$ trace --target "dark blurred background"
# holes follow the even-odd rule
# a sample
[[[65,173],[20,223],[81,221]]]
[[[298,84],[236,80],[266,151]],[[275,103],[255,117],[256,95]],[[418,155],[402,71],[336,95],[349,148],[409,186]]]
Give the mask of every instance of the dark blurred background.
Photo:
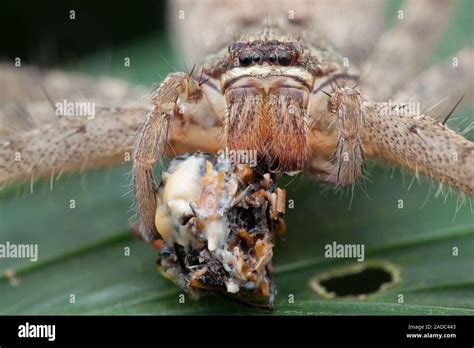
[[[12,61],[16,57],[21,57],[23,63],[38,65],[44,67],[53,67],[108,48],[132,42],[138,38],[145,36],[161,35],[165,29],[165,18],[166,4],[165,0],[101,1],[57,0],[43,1],[35,0],[25,1],[3,0],[1,4],[0,17],[0,61]],[[75,11],[75,20],[69,19],[71,10]]]

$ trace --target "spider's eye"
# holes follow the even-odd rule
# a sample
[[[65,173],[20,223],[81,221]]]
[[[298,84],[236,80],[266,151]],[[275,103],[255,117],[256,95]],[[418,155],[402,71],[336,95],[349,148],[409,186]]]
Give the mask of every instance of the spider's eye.
[[[243,52],[239,57],[239,64],[244,67],[249,66],[251,63],[252,65],[253,58],[251,53],[249,52]]]
[[[278,59],[278,63],[283,66],[287,66],[291,64],[292,58],[291,54],[288,51],[284,50],[278,50],[277,55]]]
[[[268,61],[271,63],[276,63],[277,59],[277,56],[275,52],[270,52],[272,53],[269,53],[268,57]]]
[[[255,63],[259,63],[262,59],[262,53],[260,51],[256,51],[253,55],[253,62]]]

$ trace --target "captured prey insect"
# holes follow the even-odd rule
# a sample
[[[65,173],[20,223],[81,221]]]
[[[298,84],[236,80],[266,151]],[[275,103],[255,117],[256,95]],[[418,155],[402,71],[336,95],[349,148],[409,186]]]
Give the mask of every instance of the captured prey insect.
[[[284,231],[285,191],[277,187],[274,176],[244,164],[233,164],[217,156],[196,153],[175,158],[166,171],[162,172],[162,179],[157,191],[157,208],[154,223],[161,237],[155,243],[159,251],[158,265],[161,272],[196,297],[204,290],[219,292],[238,301],[262,307],[271,307],[275,296],[275,287],[271,278],[273,244]]]
[[[160,248],[160,269],[181,286],[196,294],[199,289],[220,291],[241,300],[271,307],[274,294],[270,273],[271,250],[276,237],[283,232],[284,192],[275,185],[279,174],[303,171],[337,187],[353,185],[364,177],[364,160],[382,158],[433,178],[442,184],[474,195],[474,144],[439,121],[410,106],[409,101],[431,102],[441,99],[444,91],[466,93],[465,101],[473,97],[474,52],[470,48],[455,54],[461,64],[453,68],[451,60],[418,76],[454,7],[455,1],[407,1],[403,10],[408,15],[376,42],[379,26],[369,19],[380,11],[382,2],[360,1],[336,1],[333,8],[326,2],[303,1],[295,3],[240,2],[239,9],[226,2],[202,1],[175,1],[170,11],[188,13],[189,20],[173,23],[176,32],[184,38],[200,32],[209,40],[188,40],[187,54],[200,56],[204,46],[212,46],[211,54],[189,73],[177,72],[169,74],[152,94],[151,108],[143,122],[143,105],[103,109],[97,118],[103,122],[66,121],[2,139],[0,158],[4,171],[0,183],[32,175],[41,176],[61,170],[70,170],[120,162],[126,149],[121,144],[135,131],[133,146],[133,184],[141,236]],[[214,156],[220,149],[228,153],[256,153],[256,167],[224,160]],[[192,153],[173,161],[158,185],[153,168],[166,154],[181,155],[187,152]],[[57,140],[58,150],[51,155],[39,136],[69,134]],[[17,164],[12,158],[16,150],[22,152],[24,160]],[[202,18],[215,9],[219,15],[203,23]],[[330,12],[337,29],[325,27]],[[342,20],[337,15],[342,8],[352,14]],[[128,101],[130,89],[115,93]]]

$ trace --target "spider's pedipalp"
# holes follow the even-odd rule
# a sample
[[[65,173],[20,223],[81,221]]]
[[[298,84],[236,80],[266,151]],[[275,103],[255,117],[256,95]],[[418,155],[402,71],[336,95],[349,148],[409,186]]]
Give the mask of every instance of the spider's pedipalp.
[[[149,241],[158,238],[158,232],[155,226],[155,214],[157,205],[155,192],[156,186],[153,171],[155,163],[161,160],[167,149],[168,145],[173,149],[173,139],[178,140],[179,152],[185,149],[193,151],[215,149],[216,145],[216,139],[205,138],[207,144],[202,148],[196,147],[205,142],[203,140],[194,142],[186,137],[193,134],[193,139],[200,134],[201,137],[207,133],[215,134],[215,128],[209,126],[206,132],[200,132],[202,120],[195,119],[193,124],[187,125],[185,104],[197,106],[205,100],[199,83],[190,76],[184,73],[172,73],[163,81],[152,97],[152,109],[136,134],[134,142],[133,164],[133,182],[136,206],[140,220],[140,233],[145,240]],[[182,132],[174,122],[177,116],[185,125]],[[180,154],[176,150],[174,155]]]
[[[419,73],[451,16],[455,1],[451,0],[409,0],[398,15],[398,24],[382,36],[371,57],[362,68],[362,84],[364,92],[374,100],[383,100],[388,98],[400,87]]]
[[[339,186],[345,186],[353,183],[362,176],[363,172],[364,152],[363,140],[364,132],[364,122],[363,115],[361,111],[361,99],[360,94],[357,90],[346,87],[341,87],[336,89],[328,101],[328,106],[329,110],[336,118],[336,133],[337,141],[335,150],[330,159],[331,169],[326,177],[321,177],[322,180],[332,182]]]

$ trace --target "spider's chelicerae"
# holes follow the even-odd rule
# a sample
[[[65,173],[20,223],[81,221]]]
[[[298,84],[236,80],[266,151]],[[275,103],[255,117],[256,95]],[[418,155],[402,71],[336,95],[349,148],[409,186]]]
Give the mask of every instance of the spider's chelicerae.
[[[50,175],[52,180],[59,173],[133,160],[133,183],[142,236],[149,241],[161,237],[155,219],[157,208],[157,187],[153,172],[154,166],[165,154],[175,155],[187,152],[254,151],[260,168],[271,173],[285,173],[306,170],[316,178],[340,186],[352,185],[362,178],[364,161],[368,158],[383,158],[433,178],[442,184],[472,195],[474,191],[474,144],[445,125],[446,119],[436,120],[424,113],[419,105],[434,107],[448,92],[452,96],[465,94],[465,100],[471,98],[474,69],[474,52],[467,48],[455,54],[446,62],[421,73],[421,69],[452,13],[456,1],[442,0],[406,1],[393,28],[379,37],[383,1],[360,1],[242,2],[237,5],[223,1],[175,1],[170,11],[176,36],[183,38],[186,56],[195,59],[208,47],[213,47],[212,53],[190,72],[173,72],[152,93],[150,108],[141,104],[137,97],[142,92],[122,83],[106,80],[92,81],[86,78],[58,73],[41,74],[33,70],[24,73],[3,67],[0,83],[9,83],[2,98],[10,102],[18,102],[18,94],[28,99],[28,108],[45,115],[51,112],[45,98],[58,100],[82,93],[98,102],[101,107],[93,121],[82,118],[63,118],[28,131],[12,132],[4,127],[0,147],[0,184],[20,179]],[[134,133],[133,154],[125,141]],[[9,110],[7,102],[1,111],[5,115],[19,112]],[[21,153],[21,162],[15,159]]]

